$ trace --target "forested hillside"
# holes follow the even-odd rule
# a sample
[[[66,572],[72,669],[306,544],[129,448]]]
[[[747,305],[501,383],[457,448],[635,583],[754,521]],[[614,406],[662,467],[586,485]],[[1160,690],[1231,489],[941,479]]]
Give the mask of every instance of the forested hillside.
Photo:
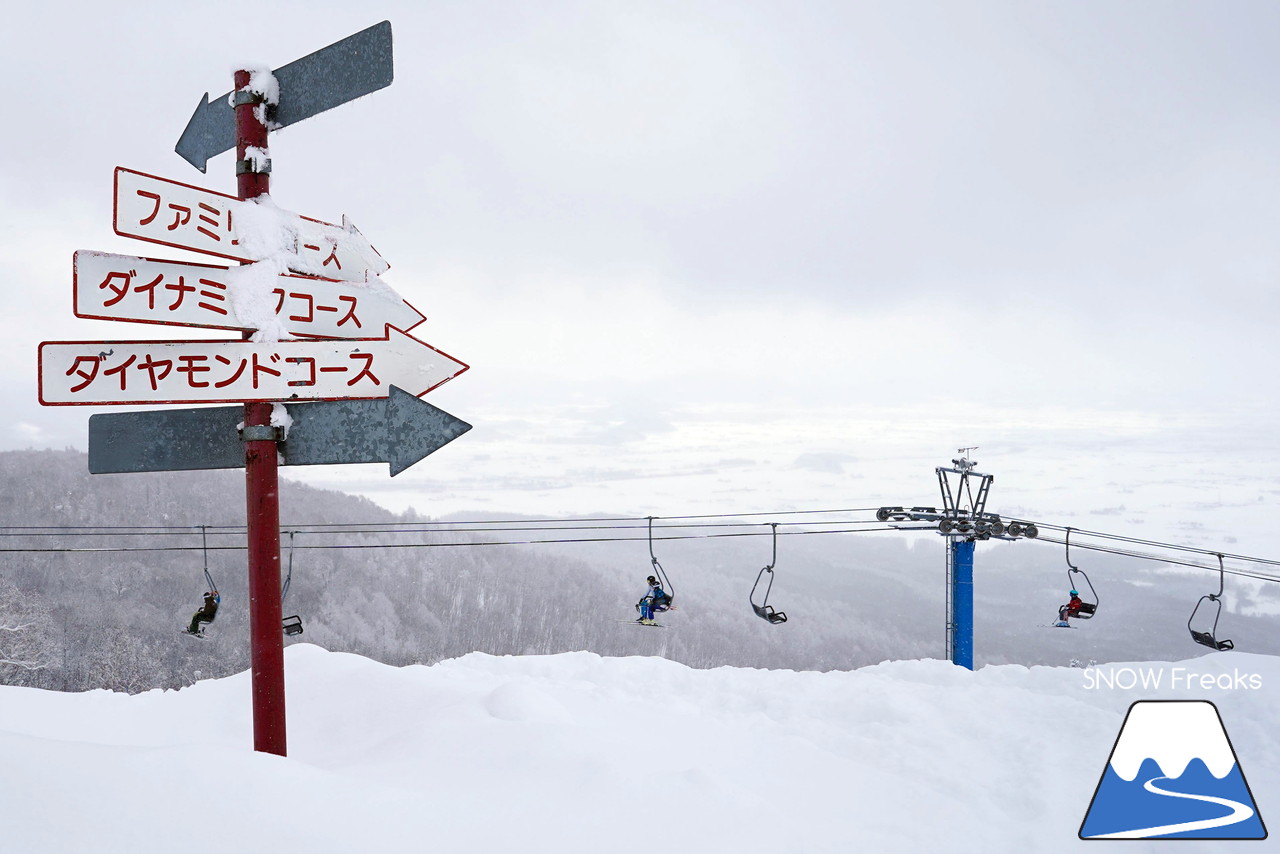
[[[660,655],[700,668],[724,665],[804,669],[844,669],[894,659],[944,656],[943,544],[936,534],[780,537],[771,603],[791,617],[785,625],[771,625],[753,615],[747,600],[758,571],[772,558],[767,526],[753,526],[763,537],[662,541],[655,545],[677,596],[678,610],[664,617],[665,630],[628,626],[651,566],[643,529],[622,542],[545,545],[492,545],[482,533],[443,530],[421,533],[413,511],[399,517],[362,498],[316,489],[282,479],[282,571],[294,568],[284,612],[304,618],[303,640],[391,663],[433,662],[475,651],[516,655],[589,649],[604,655]],[[0,452],[0,682],[70,690],[104,687],[129,691],[189,684],[197,677],[240,672],[249,666],[244,537],[244,519],[244,479],[241,471],[89,475],[84,453],[69,451]],[[976,643],[978,664],[1185,658],[1203,649],[1186,640],[1185,617],[1213,578],[1103,555],[1082,557],[1103,597],[1098,617],[1069,631],[1046,628],[1065,592],[1066,568],[1059,548],[1034,542],[980,544],[976,573]],[[1236,585],[1220,630],[1247,651],[1280,653],[1269,591]],[[200,602],[206,558],[224,603],[204,642],[178,634]],[[378,533],[359,532],[361,523],[382,525]],[[201,526],[207,526],[208,555],[201,549]],[[310,532],[290,538],[288,530],[305,526]],[[415,532],[395,535],[396,522]],[[109,536],[92,528],[114,526]]]

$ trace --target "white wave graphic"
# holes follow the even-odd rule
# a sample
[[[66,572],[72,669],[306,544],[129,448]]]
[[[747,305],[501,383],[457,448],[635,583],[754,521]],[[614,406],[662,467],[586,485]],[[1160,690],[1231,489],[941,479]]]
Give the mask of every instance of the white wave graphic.
[[[1230,773],[1235,764],[1235,757],[1214,705],[1208,701],[1150,702],[1137,702],[1130,710],[1110,761],[1111,768],[1126,782],[1132,782],[1137,776],[1144,760],[1150,758],[1158,764],[1163,774],[1170,778],[1180,777],[1192,759],[1200,758],[1214,777],[1220,779]]]
[[[1157,777],[1144,783],[1144,789],[1154,794],[1170,797],[1187,799],[1217,804],[1232,809],[1232,813],[1223,817],[1158,826],[1115,833],[1094,835],[1086,838],[1093,839],[1128,839],[1145,838],[1228,826],[1250,819],[1254,814],[1253,808],[1245,804],[1228,799],[1205,795],[1189,794],[1163,789],[1155,785],[1159,780],[1171,779],[1167,777]]]

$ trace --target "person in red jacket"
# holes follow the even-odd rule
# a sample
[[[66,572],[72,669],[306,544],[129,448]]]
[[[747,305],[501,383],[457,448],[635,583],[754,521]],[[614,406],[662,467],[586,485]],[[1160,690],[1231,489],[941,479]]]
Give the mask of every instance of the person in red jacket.
[[[1058,620],[1054,625],[1057,627],[1070,627],[1069,622],[1069,618],[1078,616],[1083,603],[1076,590],[1071,590],[1069,594],[1071,598],[1068,603],[1060,606]]]

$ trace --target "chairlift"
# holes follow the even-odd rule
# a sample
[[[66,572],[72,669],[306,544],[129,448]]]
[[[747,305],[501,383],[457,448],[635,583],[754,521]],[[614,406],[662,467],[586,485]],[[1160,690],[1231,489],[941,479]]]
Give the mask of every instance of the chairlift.
[[[207,589],[212,592],[218,593],[218,588],[208,568],[207,541],[206,525],[201,525],[202,541],[203,569],[203,574],[207,584]]]
[[[1081,595],[1082,603],[1078,613],[1072,617],[1076,619],[1090,619],[1095,615],[1099,602],[1096,591],[1085,572],[1072,564],[1070,560],[1070,536],[1073,528],[1066,527],[1066,560],[1068,567],[1069,589],[1080,591],[1080,587],[1072,576],[1077,574],[1082,577],[1089,590],[1089,600]]]
[[[1235,649],[1232,640],[1217,640],[1217,625],[1222,609],[1221,597],[1224,589],[1225,571],[1223,565],[1223,556],[1218,554],[1220,569],[1220,583],[1218,592],[1207,594],[1201,597],[1188,620],[1187,626],[1193,640],[1197,643],[1218,651],[1225,651]],[[1198,631],[1191,627],[1200,608],[1206,600],[1216,604],[1212,625],[1208,631]]]
[[[667,597],[667,608],[672,607],[674,599],[674,591],[662,566],[654,553],[653,544],[653,524],[655,517],[650,516],[648,519],[648,540],[651,562],[661,586]]]
[[[289,543],[287,573],[282,589],[281,598],[282,606],[287,597],[291,582],[292,575],[294,548],[294,538],[297,531],[289,531]],[[284,616],[281,623],[285,636],[294,636],[303,633],[302,621],[300,615]]]
[[[182,631],[188,634],[204,637],[203,633],[199,629],[200,623],[212,623],[216,618],[217,607],[220,603],[221,599],[216,583],[209,569],[208,562],[207,526],[200,525],[201,534],[203,574],[206,584],[205,602],[192,618],[192,625]],[[213,611],[211,615],[206,612],[206,607],[211,600],[213,605]]]
[[[770,523],[772,528],[773,548],[773,557],[770,563],[761,569],[749,596],[749,601],[755,614],[771,624],[779,624],[787,621],[787,614],[777,611],[767,602],[774,578],[774,567],[776,563],[777,523]],[[770,576],[761,604],[757,605],[754,600],[754,596],[759,584],[766,572]]]

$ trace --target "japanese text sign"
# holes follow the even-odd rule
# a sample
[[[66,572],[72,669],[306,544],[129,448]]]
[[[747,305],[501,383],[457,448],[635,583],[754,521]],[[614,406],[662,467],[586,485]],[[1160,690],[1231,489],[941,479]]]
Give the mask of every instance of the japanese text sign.
[[[398,330],[389,327],[383,339],[311,340],[268,342],[230,341],[190,341],[44,342],[39,347],[39,399],[45,405],[192,403],[340,399],[372,399],[386,397],[392,384],[421,396],[465,371],[469,366]]]
[[[120,320],[210,328],[252,330],[260,329],[269,321],[277,321],[290,336],[338,338],[370,337],[390,325],[408,332],[426,318],[382,283],[347,283],[331,280],[287,275],[270,277],[266,284],[253,275],[252,267],[231,268],[166,261],[81,250],[74,255],[74,313],[78,318]]]
[[[261,260],[279,249],[245,231],[245,223],[262,219],[262,211],[257,204],[217,192],[117,167],[114,182],[114,229],[117,234],[167,246],[180,248],[228,259],[248,262]],[[280,211],[282,215],[291,217],[294,230],[293,245],[286,248],[298,258],[297,272],[348,281],[365,282],[369,273],[380,275],[390,267],[350,223],[340,226]]]

